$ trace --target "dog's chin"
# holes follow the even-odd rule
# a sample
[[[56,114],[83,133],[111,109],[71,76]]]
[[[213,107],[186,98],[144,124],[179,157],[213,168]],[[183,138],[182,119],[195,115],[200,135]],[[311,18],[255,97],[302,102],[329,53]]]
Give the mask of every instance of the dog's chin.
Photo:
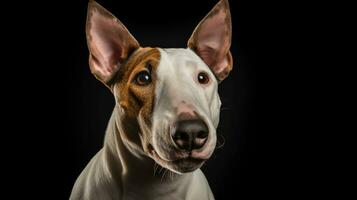
[[[170,170],[171,170],[177,173],[186,173],[194,171],[197,169],[198,169],[204,164],[205,160],[199,159],[197,159],[189,157],[190,158],[182,159],[175,161],[168,166]]]
[[[154,149],[152,149],[149,154],[150,154],[150,157],[152,157],[156,163],[165,168],[169,169],[169,170],[178,174],[187,173],[192,172],[198,169],[203,165],[206,160],[204,159],[199,159],[188,156],[187,157],[169,161],[162,158],[158,155]]]

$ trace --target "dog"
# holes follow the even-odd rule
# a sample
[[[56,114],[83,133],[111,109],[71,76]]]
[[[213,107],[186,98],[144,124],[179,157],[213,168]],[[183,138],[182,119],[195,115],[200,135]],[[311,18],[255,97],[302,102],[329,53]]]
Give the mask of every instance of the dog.
[[[187,48],[163,48],[141,47],[138,42],[118,19],[95,1],[89,1],[86,28],[87,43],[89,50],[89,64],[92,74],[111,91],[115,99],[115,106],[107,127],[103,148],[95,155],[77,179],[71,193],[70,200],[107,200],[112,199],[123,200],[161,200],[165,199],[206,200],[213,200],[214,196],[205,177],[200,168],[213,152],[216,144],[216,129],[219,123],[219,118],[221,103],[218,93],[218,84],[226,78],[232,69],[233,62],[230,50],[232,30],[230,10],[228,0],[220,0],[202,21],[196,27],[188,41]],[[168,171],[169,175],[164,175]]]

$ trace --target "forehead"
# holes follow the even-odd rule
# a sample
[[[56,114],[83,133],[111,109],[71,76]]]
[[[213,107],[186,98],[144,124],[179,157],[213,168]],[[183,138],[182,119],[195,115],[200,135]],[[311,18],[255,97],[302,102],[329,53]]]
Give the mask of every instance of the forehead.
[[[207,71],[205,72],[211,73],[208,67],[192,50],[188,49],[181,49],[169,48],[163,49],[165,48],[159,48],[159,49],[161,56],[160,62],[158,70],[161,71],[169,71],[177,73],[190,72],[200,70]]]

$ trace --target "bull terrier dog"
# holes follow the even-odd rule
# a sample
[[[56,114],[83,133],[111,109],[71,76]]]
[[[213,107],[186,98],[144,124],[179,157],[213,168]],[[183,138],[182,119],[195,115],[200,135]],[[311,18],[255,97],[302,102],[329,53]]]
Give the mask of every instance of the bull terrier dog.
[[[216,145],[216,129],[218,125],[221,102],[218,93],[218,84],[227,77],[232,68],[232,57],[230,52],[231,38],[231,18],[228,0],[220,0],[202,21],[198,25],[188,41],[187,48],[162,48],[142,47],[121,22],[108,11],[94,1],[89,2],[87,15],[86,34],[89,51],[89,68],[96,78],[109,88],[115,99],[115,106],[106,130],[103,148],[94,156],[75,182],[70,199],[97,200],[172,200],[176,199],[193,200],[210,200],[214,198],[208,183],[200,168],[213,152]]]

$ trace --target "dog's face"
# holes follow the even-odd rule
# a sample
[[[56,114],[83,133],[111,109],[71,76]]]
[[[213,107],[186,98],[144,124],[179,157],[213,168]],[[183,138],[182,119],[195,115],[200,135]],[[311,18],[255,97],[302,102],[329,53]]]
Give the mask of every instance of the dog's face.
[[[160,165],[177,173],[190,172],[200,167],[212,155],[216,142],[216,131],[219,121],[219,113],[221,104],[218,93],[218,83],[226,78],[232,68],[232,58],[229,50],[231,41],[231,23],[228,0],[221,0],[199,24],[189,40],[187,49],[168,49],[141,47],[120,21],[94,1],[90,1],[88,9],[87,28],[87,39],[90,52],[89,62],[92,73],[109,88],[114,94],[120,115],[121,137],[125,139],[127,143],[153,159]]]

